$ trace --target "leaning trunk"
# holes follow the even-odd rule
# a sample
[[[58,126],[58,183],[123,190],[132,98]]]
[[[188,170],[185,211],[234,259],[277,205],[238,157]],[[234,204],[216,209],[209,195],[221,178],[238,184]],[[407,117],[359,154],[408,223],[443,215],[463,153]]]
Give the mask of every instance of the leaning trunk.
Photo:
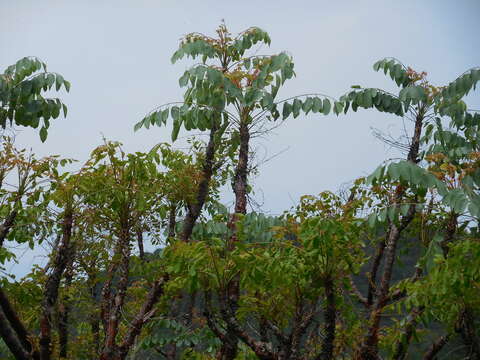
[[[199,184],[194,204],[189,204],[187,214],[184,220],[184,225],[181,239],[186,242],[190,240],[191,235],[196,222],[201,213],[203,207],[209,192],[209,188],[214,168],[214,160],[216,148],[215,139],[216,133],[219,127],[213,119],[210,131],[209,141],[206,150],[204,163],[202,169],[202,178]]]

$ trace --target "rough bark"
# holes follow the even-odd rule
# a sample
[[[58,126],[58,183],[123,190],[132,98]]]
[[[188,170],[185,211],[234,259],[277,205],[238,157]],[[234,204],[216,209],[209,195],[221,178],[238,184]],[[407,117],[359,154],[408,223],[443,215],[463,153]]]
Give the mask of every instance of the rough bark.
[[[480,344],[474,322],[474,318],[471,309],[466,308],[463,313],[460,324],[460,334],[463,341],[469,350],[469,359],[480,360]]]
[[[36,352],[32,352],[33,348],[30,340],[32,335],[28,331],[20,319],[17,313],[12,306],[5,293],[0,288],[0,308],[3,312],[5,318],[8,322],[8,324],[0,324],[0,326],[10,326],[18,338],[25,351],[29,353],[33,353],[33,358],[38,359],[40,355]]]
[[[441,244],[442,250],[444,254],[445,257],[448,256],[449,248],[450,243],[454,240],[454,236],[457,230],[458,220],[458,214],[452,212],[447,220],[446,227],[443,240],[442,240]]]
[[[383,309],[387,302],[389,297],[390,281],[392,276],[394,263],[396,256],[396,248],[402,232],[410,223],[414,219],[415,207],[411,206],[407,215],[403,217],[398,225],[393,222],[389,224],[384,248],[378,261],[381,262],[381,257],[385,257],[382,275],[379,286],[372,294],[376,295],[376,299],[371,306],[371,310],[369,316],[369,328],[360,348],[356,356],[357,359],[368,360],[374,360],[378,359],[378,336],[380,328],[380,322]],[[422,128],[424,116],[423,109],[420,110],[416,117],[414,133],[411,140],[407,161],[414,163],[418,163],[418,155]],[[399,185],[396,189],[393,197],[391,206],[398,206],[404,196],[405,192],[403,186]],[[375,286],[374,283],[369,286]]]
[[[250,135],[247,120],[242,118],[239,129],[240,143],[238,160],[234,176],[233,185],[233,189],[235,197],[235,206],[234,210],[235,214],[246,214],[247,204],[247,188],[248,166],[249,147]],[[231,221],[231,226],[236,224],[237,219],[235,215],[234,215]],[[233,240],[237,239],[233,235]]]
[[[51,272],[47,278],[44,297],[42,304],[42,315],[40,321],[40,336],[39,340],[40,348],[40,356],[42,360],[49,360],[51,357],[51,327],[54,308],[58,298],[58,291],[61,279],[68,262],[71,247],[70,243],[73,223],[73,210],[68,207],[65,211],[62,227],[62,238],[59,246],[56,252]]]
[[[130,254],[130,229],[128,225],[128,220],[124,220],[119,237],[119,253],[120,257],[119,272],[119,278],[117,286],[117,291],[114,297],[111,301],[110,309],[107,323],[105,343],[101,358],[102,360],[115,359],[117,347],[116,343],[116,339],[118,332],[120,314],[123,307],[128,285]]]
[[[93,351],[95,355],[98,355],[99,350],[100,346],[100,338],[99,340],[100,332],[100,321],[98,315],[99,315],[95,310],[90,316],[90,326],[92,335],[93,343]],[[96,284],[95,275],[89,275],[90,291],[90,296],[93,304],[97,304],[97,289]]]
[[[3,243],[14,224],[17,214],[17,210],[12,210],[5,219],[2,225],[0,225],[0,247],[2,247]]]
[[[322,342],[322,348],[321,352],[317,358],[317,360],[332,360],[334,355],[334,347],[336,324],[336,316],[335,293],[335,289],[333,280],[329,275],[325,281],[324,288],[325,286],[325,293],[326,297],[324,311],[324,320],[325,326],[324,331],[325,335]]]
[[[146,323],[154,316],[155,312],[153,308],[160,298],[163,293],[163,286],[166,281],[168,281],[168,276],[164,276],[163,278],[154,282],[140,311],[130,324],[126,334],[124,337],[122,342],[119,347],[118,358],[122,360],[126,358],[137,337],[140,333],[145,323]]]
[[[143,238],[143,232],[141,226],[136,227],[137,243],[139,251],[139,256],[142,261],[145,260],[145,256]]]
[[[374,260],[372,264],[372,268],[370,272],[367,276],[368,276],[369,284],[367,298],[367,306],[370,307],[373,303],[376,291],[376,280],[381,261],[383,257],[386,244],[385,239],[382,239],[378,244]],[[388,233],[387,236],[388,238]]]
[[[228,309],[225,305],[227,301],[224,294],[220,299],[221,305],[221,312],[223,320],[228,324],[227,333],[224,335],[228,338],[223,344],[222,349],[228,350],[229,338],[235,336],[240,339],[252,349],[260,360],[277,360],[282,358],[280,355],[275,353],[270,343],[267,343],[257,340],[248,334],[240,325],[231,310]],[[224,355],[230,355],[226,351]],[[222,358],[226,360],[226,357]]]
[[[187,214],[184,220],[184,224],[181,239],[186,242],[190,240],[191,235],[196,222],[201,213],[203,207],[208,196],[211,179],[213,174],[215,153],[216,149],[215,136],[218,129],[217,123],[213,122],[210,132],[209,139],[205,154],[205,158],[202,169],[202,177],[198,187],[195,202],[189,205]]]
[[[59,338],[59,357],[62,359],[68,359],[68,346],[69,336],[68,325],[70,310],[70,298],[68,294],[63,296],[63,297],[59,306],[58,332]],[[71,284],[73,277],[73,256],[71,256],[67,268],[65,278],[65,287],[67,291]]]
[[[234,213],[231,217],[228,226],[232,233],[228,246],[230,250],[233,250],[237,241],[236,230],[236,224],[238,220],[237,214],[246,214],[247,210],[247,187],[248,165],[248,159],[250,135],[247,120],[244,115],[240,123],[239,132],[240,139],[239,154],[232,185],[235,197],[235,204]],[[223,343],[219,353],[226,354],[221,358],[224,360],[233,360],[236,356],[238,345],[238,339],[232,334],[236,331],[231,328],[231,324],[227,324],[227,341]],[[238,277],[234,277],[227,286],[228,298],[228,304],[224,304],[230,307],[235,315],[238,305],[238,301],[240,293]]]
[[[31,360],[32,358],[29,353],[26,351],[19,338],[10,324],[2,308],[0,308],[0,335],[7,346],[13,355],[17,360]]]
[[[449,334],[445,335],[444,335],[439,338],[433,343],[431,345],[423,357],[423,360],[434,360],[436,356],[448,342],[450,338]]]
[[[174,239],[176,234],[176,218],[177,204],[173,202],[170,205],[169,213],[168,232],[168,239]]]
[[[408,353],[408,349],[414,332],[418,324],[419,317],[422,313],[424,311],[424,307],[419,307],[413,309],[410,313],[410,319],[407,324],[405,328],[404,333],[401,339],[397,344],[393,355],[392,360],[401,360],[405,359]]]

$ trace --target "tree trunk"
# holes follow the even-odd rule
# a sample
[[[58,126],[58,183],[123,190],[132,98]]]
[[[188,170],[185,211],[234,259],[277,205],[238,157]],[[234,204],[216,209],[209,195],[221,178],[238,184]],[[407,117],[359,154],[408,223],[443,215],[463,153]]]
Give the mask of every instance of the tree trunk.
[[[322,342],[322,349],[317,359],[320,360],[332,360],[334,353],[334,346],[336,326],[336,316],[335,293],[335,288],[333,280],[330,275],[326,277],[324,286],[325,288],[326,301],[324,309],[325,335]]]
[[[59,345],[60,348],[59,357],[67,360],[69,335],[68,324],[70,309],[70,298],[68,294],[66,294],[59,305],[59,318],[58,323]],[[65,279],[65,287],[67,292],[71,284],[73,277],[73,257],[72,255],[67,268]]]
[[[17,216],[17,212],[18,211],[14,210],[13,211],[9,213],[4,222],[0,227],[0,247],[2,247],[3,243],[14,224],[16,216]]]
[[[45,292],[44,299],[42,303],[42,315],[40,321],[40,337],[39,341],[40,347],[40,356],[42,360],[49,360],[51,356],[51,331],[54,308],[57,301],[59,285],[64,271],[67,265],[71,248],[70,241],[72,232],[73,220],[73,210],[70,208],[66,208],[62,228],[62,239],[60,245],[57,250],[53,263],[53,267],[51,272],[47,279],[45,286]]]
[[[408,214],[402,218],[398,227],[394,222],[390,222],[385,243],[385,249],[380,253],[381,257],[385,256],[385,260],[380,285],[370,296],[376,295],[376,301],[372,304],[369,318],[369,328],[361,346],[356,356],[357,359],[368,360],[378,360],[378,336],[380,328],[380,322],[384,307],[387,301],[396,253],[397,244],[400,238],[402,232],[410,223],[414,218],[415,207],[411,206]],[[407,160],[413,163],[417,163],[424,115],[422,107],[416,117],[415,127],[411,142]],[[399,206],[405,193],[403,186],[399,185],[395,191],[391,206]],[[377,260],[380,262],[381,258]]]
[[[11,326],[2,308],[0,308],[0,335],[7,346],[13,355],[17,360],[31,360],[32,358],[29,353],[25,349],[14,330]]]
[[[186,242],[190,240],[191,235],[196,222],[201,213],[203,207],[209,192],[210,183],[213,173],[215,153],[216,149],[215,136],[218,129],[218,126],[214,120],[212,120],[212,125],[210,131],[209,141],[206,150],[204,163],[202,169],[202,178],[199,184],[195,201],[193,204],[189,204],[187,214],[184,220],[183,233],[182,231],[181,239]]]
[[[5,318],[8,322],[4,324],[0,322],[0,327],[4,326],[7,327],[11,327],[24,349],[28,353],[32,353],[33,347],[29,339],[33,336],[29,333],[13,308],[5,293],[0,288],[0,310],[2,310]],[[39,359],[39,355],[37,351],[33,351],[33,359]]]
[[[143,233],[142,228],[140,225],[136,227],[137,242],[139,250],[139,256],[142,261],[145,260],[144,246],[143,239]]]
[[[423,357],[423,360],[434,360],[436,355],[437,355],[448,342],[450,338],[449,334],[445,335],[444,335],[439,338],[433,343],[431,345]]]
[[[118,331],[120,315],[124,302],[128,285],[130,252],[130,229],[128,225],[128,220],[124,219],[119,237],[119,244],[118,248],[120,257],[119,272],[119,280],[117,286],[117,291],[114,297],[111,301],[110,310],[108,316],[105,343],[101,358],[103,360],[110,360],[117,359],[117,348],[116,339]]]
[[[168,238],[170,241],[174,239],[176,234],[176,218],[177,204],[173,202],[171,202],[169,212],[168,234]]]

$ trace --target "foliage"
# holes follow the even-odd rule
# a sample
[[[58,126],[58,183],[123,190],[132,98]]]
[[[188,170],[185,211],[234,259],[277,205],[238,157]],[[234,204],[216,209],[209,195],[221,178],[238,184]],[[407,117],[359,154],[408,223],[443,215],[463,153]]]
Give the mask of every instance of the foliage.
[[[62,168],[67,164],[73,168],[73,160],[52,156],[39,159],[24,150],[16,149],[11,138],[2,138],[0,157],[0,310],[0,356],[10,351],[16,359],[86,359],[117,360],[129,358],[164,359],[378,359],[435,358],[440,355],[474,359],[480,357],[478,291],[480,262],[479,221],[480,213],[480,118],[478,112],[469,110],[464,98],[480,82],[480,69],[471,69],[444,87],[430,84],[426,72],[418,72],[389,57],[375,63],[373,69],[390,77],[397,87],[396,93],[355,85],[337,100],[326,95],[308,94],[282,100],[277,96],[285,82],[295,76],[293,59],[287,52],[271,55],[257,55],[255,47],[272,42],[266,32],[254,26],[234,37],[222,23],[215,38],[194,32],[184,37],[171,62],[189,59],[200,61],[185,71],[178,82],[185,90],[182,102],[164,104],[148,114],[135,126],[135,130],[173,123],[172,142],[178,138],[180,131],[208,131],[208,141],[188,138],[189,149],[183,152],[164,142],[145,152],[126,153],[119,142],[105,140],[82,166],[67,172]],[[278,217],[248,210],[248,199],[254,188],[248,180],[257,169],[252,163],[251,138],[266,134],[276,123],[301,114],[341,115],[360,109],[371,109],[413,122],[408,144],[394,143],[407,154],[404,159],[385,160],[368,176],[357,179],[340,195],[328,191],[302,196],[297,204]],[[44,97],[46,91],[71,88],[60,74],[49,73],[37,58],[23,58],[0,76],[0,125],[41,126],[40,137],[44,142],[50,121],[67,109],[61,101]],[[17,243],[48,248],[48,264],[34,267],[28,275],[19,280],[7,273],[5,263],[15,260]],[[224,185],[231,184],[235,197],[233,210],[223,204]]]
[[[51,119],[56,119],[62,110],[65,117],[67,114],[67,107],[57,98],[49,98],[45,97],[44,92],[54,89],[58,92],[63,86],[67,93],[70,89],[70,83],[63,78],[63,76],[57,73],[47,72],[47,65],[35,57],[26,57],[21,59],[6,69],[4,73],[0,75],[0,126],[5,129],[5,126],[15,124],[21,126],[37,128],[41,125],[39,134],[43,143],[46,140]]]

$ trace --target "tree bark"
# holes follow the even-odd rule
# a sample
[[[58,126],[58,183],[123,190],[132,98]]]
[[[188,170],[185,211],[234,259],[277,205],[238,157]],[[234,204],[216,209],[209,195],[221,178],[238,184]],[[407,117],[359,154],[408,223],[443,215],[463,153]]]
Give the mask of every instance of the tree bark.
[[[474,322],[474,318],[471,309],[466,308],[463,313],[460,324],[460,334],[463,341],[469,350],[469,359],[480,360],[480,343],[476,334],[477,334]]]
[[[215,153],[216,149],[215,136],[219,126],[213,120],[212,123],[209,138],[205,154],[205,158],[202,169],[202,178],[199,184],[194,204],[189,204],[187,214],[184,221],[183,231],[181,237],[182,241],[188,242],[189,241],[196,222],[201,213],[203,207],[209,192],[210,182],[213,174]]]
[[[381,257],[385,256],[385,260],[380,285],[374,293],[377,297],[375,302],[372,304],[369,319],[369,328],[360,348],[356,356],[357,359],[366,360],[378,360],[378,335],[380,328],[380,322],[383,309],[388,299],[388,295],[396,254],[396,248],[402,232],[410,223],[413,219],[415,212],[415,206],[411,206],[408,214],[402,218],[398,226],[393,222],[389,223],[384,249],[381,253]],[[412,137],[409,152],[407,156],[407,161],[414,163],[418,163],[418,157],[422,127],[424,118],[424,111],[422,107],[416,117],[414,133]],[[391,206],[397,206],[400,204],[405,192],[404,186],[398,185],[395,191]],[[377,259],[380,263],[381,258]],[[375,286],[374,283],[369,286]]]
[[[119,253],[120,257],[119,272],[119,278],[117,286],[117,291],[114,297],[111,301],[110,310],[108,316],[104,349],[102,350],[101,360],[106,360],[115,359],[117,348],[116,339],[118,332],[120,313],[123,307],[124,302],[128,285],[130,252],[130,228],[128,225],[128,219],[124,219],[119,237]]]
[[[42,360],[49,360],[51,356],[51,333],[52,319],[54,311],[54,307],[57,301],[60,281],[66,267],[71,249],[70,241],[72,232],[73,222],[73,209],[68,206],[65,212],[62,227],[62,239],[60,245],[57,250],[53,264],[52,270],[46,281],[44,298],[42,304],[42,315],[40,321],[40,337],[39,341],[40,347],[40,356]]]
[[[422,314],[424,310],[424,306],[420,306],[422,307],[414,308],[410,313],[411,318],[408,322],[405,328],[404,334],[400,340],[397,344],[395,351],[393,355],[392,360],[401,360],[405,359],[408,353],[408,348],[410,344],[413,334],[418,323],[418,317]]]
[[[100,338],[99,340],[100,332],[100,321],[98,315],[100,314],[94,310],[90,316],[90,326],[92,335],[93,343],[93,348],[95,356],[98,355],[100,346]],[[89,274],[90,292],[90,296],[93,304],[97,304],[97,290],[95,278],[95,275]]]
[[[32,358],[26,350],[22,344],[19,338],[10,324],[2,308],[0,308],[0,335],[7,346],[13,355],[17,360],[31,360]]]
[[[231,217],[228,226],[232,233],[228,245],[229,251],[233,250],[237,241],[236,224],[238,220],[238,214],[246,214],[247,206],[247,185],[249,145],[250,135],[246,116],[243,116],[239,126],[240,143],[238,160],[232,185],[235,196],[235,204],[234,213]],[[235,330],[231,328],[232,324],[228,324],[226,337],[227,341],[223,343],[219,353],[223,354],[221,360],[233,360],[237,354],[238,342],[234,334]],[[228,301],[225,305],[230,307],[235,315],[238,305],[238,301],[240,293],[238,276],[236,277],[227,284]]]
[[[449,334],[445,335],[444,335],[439,338],[433,343],[431,345],[423,357],[423,360],[434,360],[436,355],[437,355],[448,342],[450,338]]]
[[[33,347],[30,341],[31,335],[27,330],[22,322],[18,316],[17,312],[13,308],[5,293],[0,288],[0,308],[3,312],[4,316],[8,322],[8,324],[2,325],[0,323],[0,326],[10,326],[18,337],[18,339],[26,352],[33,354],[33,359],[39,359],[39,355],[37,351],[33,351]]]
[[[60,349],[59,354],[60,359],[67,359],[68,350],[69,332],[68,325],[70,309],[70,296],[66,293],[63,297],[59,306],[58,334],[59,336],[59,345]],[[65,278],[65,287],[67,291],[70,287],[72,282],[73,276],[73,252],[72,252],[67,266]]]
[[[326,299],[324,311],[325,333],[324,338],[322,342],[322,348],[321,352],[317,358],[317,360],[332,360],[334,355],[334,344],[336,332],[336,316],[335,293],[335,288],[333,280],[329,275],[325,280],[325,285],[324,283]]]
[[[168,239],[170,239],[170,241],[174,239],[176,234],[176,218],[177,204],[173,202],[171,202],[169,212],[168,234]]]
[[[143,238],[143,233],[142,228],[140,225],[136,228],[137,242],[139,250],[139,256],[142,261],[146,260],[145,259],[144,247]]]
[[[168,276],[164,276],[163,278],[154,282],[140,311],[135,318],[130,324],[127,332],[122,342],[119,347],[119,355],[118,359],[123,360],[125,359],[135,340],[140,333],[144,324],[152,318],[155,312],[153,308],[160,298],[163,293],[163,287],[165,282],[168,281]]]
[[[3,243],[14,224],[17,215],[17,211],[13,209],[8,215],[1,226],[0,227],[0,247],[2,247]]]

